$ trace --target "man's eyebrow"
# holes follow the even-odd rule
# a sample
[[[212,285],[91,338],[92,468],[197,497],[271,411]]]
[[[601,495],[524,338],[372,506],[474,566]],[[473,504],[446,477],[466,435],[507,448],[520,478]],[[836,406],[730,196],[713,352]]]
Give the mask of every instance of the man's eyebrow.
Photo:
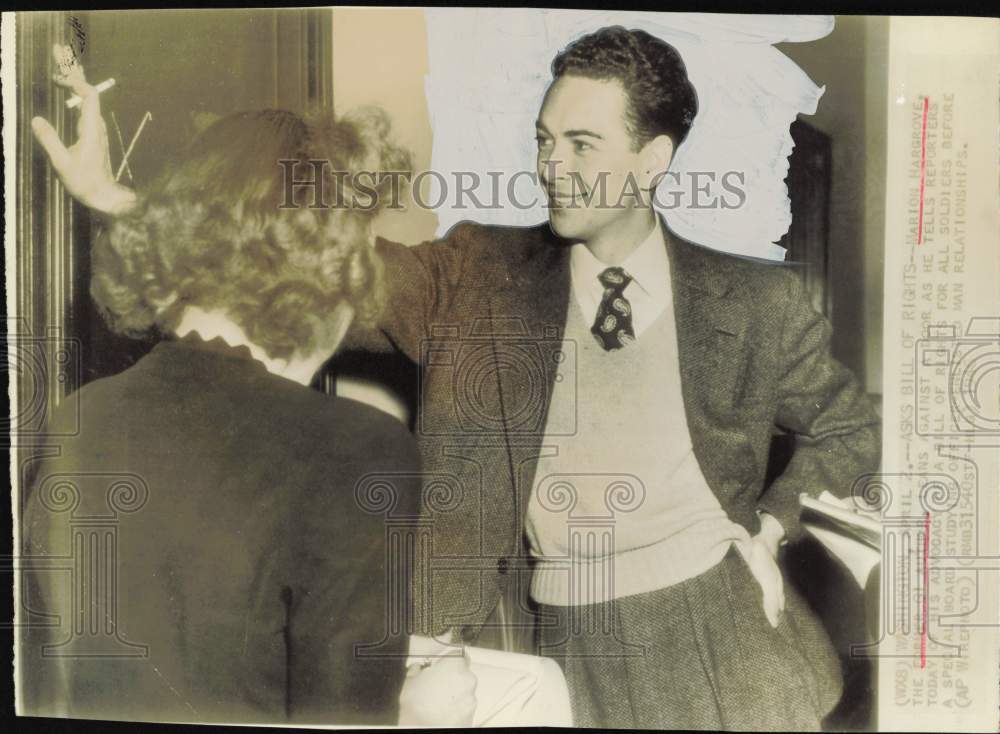
[[[590,137],[601,140],[605,140],[603,136],[596,132],[584,129],[572,129],[564,132],[563,134],[567,137]],[[536,130],[550,135],[549,131],[541,121],[536,121],[535,126]]]
[[[574,129],[565,131],[564,134],[568,137],[592,137],[600,140],[604,139],[602,135],[592,131],[584,129]]]

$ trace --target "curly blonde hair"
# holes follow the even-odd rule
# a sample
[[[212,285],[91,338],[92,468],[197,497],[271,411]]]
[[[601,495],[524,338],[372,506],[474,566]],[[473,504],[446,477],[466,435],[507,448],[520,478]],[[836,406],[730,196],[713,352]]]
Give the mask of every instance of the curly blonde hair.
[[[223,117],[204,131],[140,198],[134,210],[114,221],[106,237],[98,238],[93,251],[91,293],[113,330],[137,336],[155,328],[171,331],[187,305],[222,311],[274,359],[314,353],[326,345],[332,312],[343,302],[352,305],[359,320],[369,324],[376,318],[383,302],[382,266],[368,239],[369,226],[385,197],[375,197],[375,205],[354,206],[349,182],[355,172],[409,171],[409,155],[389,142],[389,123],[383,112],[370,108],[339,119],[332,116],[307,118],[282,110],[247,111]],[[284,177],[292,161],[296,179],[309,179],[319,170],[329,205],[314,208],[316,191],[308,186],[290,186]],[[308,161],[324,161],[319,168]]]

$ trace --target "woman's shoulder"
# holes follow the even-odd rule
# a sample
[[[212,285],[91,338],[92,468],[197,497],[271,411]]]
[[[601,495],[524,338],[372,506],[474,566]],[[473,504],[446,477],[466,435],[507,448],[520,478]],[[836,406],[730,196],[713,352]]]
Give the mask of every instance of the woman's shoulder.
[[[420,455],[417,442],[405,425],[395,418],[379,409],[352,399],[317,394],[312,402],[315,411],[307,423],[300,427],[309,437],[307,442],[295,446],[295,454],[306,458],[309,463],[308,474],[316,479],[305,493],[314,509],[324,504],[315,502],[314,490],[330,495],[353,498],[351,504],[361,511],[348,513],[359,523],[363,517],[383,517],[378,510],[385,501],[395,513],[412,514],[418,511],[422,480]]]
[[[360,440],[391,441],[416,448],[416,441],[409,429],[397,418],[376,407],[354,399],[336,396],[324,396],[329,410],[337,419],[350,421],[352,428]]]
[[[396,418],[373,406],[349,398],[325,395],[312,390],[309,397],[310,409],[299,414],[301,418],[316,428],[318,433],[328,436],[341,454],[346,452],[363,457],[375,457],[394,458],[399,465],[413,465],[414,469],[419,468],[419,455],[416,440],[406,426]]]

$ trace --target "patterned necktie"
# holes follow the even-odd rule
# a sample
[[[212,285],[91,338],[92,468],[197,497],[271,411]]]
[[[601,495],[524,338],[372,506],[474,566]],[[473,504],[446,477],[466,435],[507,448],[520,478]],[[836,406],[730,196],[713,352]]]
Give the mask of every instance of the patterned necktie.
[[[600,345],[607,351],[621,348],[634,340],[635,336],[632,323],[632,313],[630,304],[624,295],[624,290],[633,279],[620,267],[609,267],[598,276],[599,280],[604,287],[604,294],[598,309],[596,320],[591,330]]]

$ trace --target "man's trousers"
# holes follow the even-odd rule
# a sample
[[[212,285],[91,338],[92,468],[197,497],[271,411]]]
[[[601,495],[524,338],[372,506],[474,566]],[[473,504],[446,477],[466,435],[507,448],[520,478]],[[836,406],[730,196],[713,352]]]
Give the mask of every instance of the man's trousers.
[[[598,604],[572,607],[541,606],[540,637],[542,654],[555,658],[565,670],[577,726],[616,728],[744,730],[815,730],[841,697],[842,685],[840,662],[821,623],[801,596],[785,583],[786,607],[777,629],[770,626],[762,608],[762,591],[739,552],[732,548],[719,564],[697,577],[666,588]]]

